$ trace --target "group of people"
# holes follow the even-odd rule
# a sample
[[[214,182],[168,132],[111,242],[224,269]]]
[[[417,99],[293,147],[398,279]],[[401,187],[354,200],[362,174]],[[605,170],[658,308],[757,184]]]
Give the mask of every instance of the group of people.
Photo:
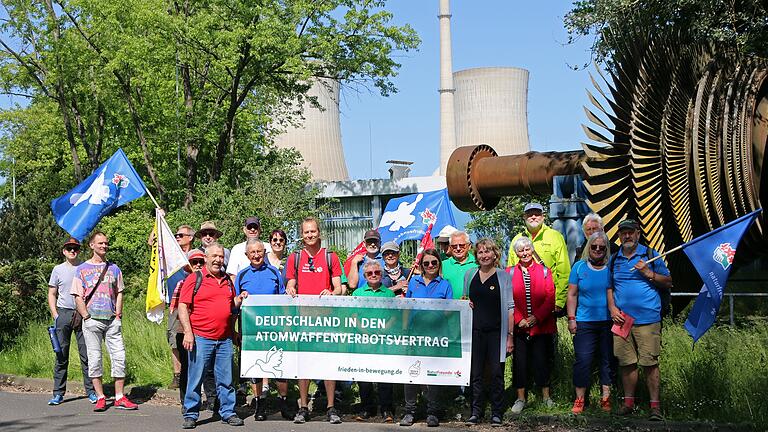
[[[223,422],[236,427],[244,423],[235,413],[234,361],[239,335],[236,330],[241,302],[250,295],[272,294],[303,295],[343,295],[467,300],[473,310],[470,388],[471,414],[466,423],[472,425],[482,422],[488,388],[492,426],[502,426],[504,407],[504,368],[507,357],[512,356],[513,383],[517,396],[511,407],[513,414],[520,414],[527,404],[528,370],[533,370],[533,381],[541,390],[543,405],[554,406],[550,393],[550,374],[557,348],[556,319],[565,316],[574,339],[573,381],[576,391],[572,412],[579,415],[588,404],[592,360],[599,358],[602,410],[611,411],[610,394],[618,361],[625,399],[617,414],[633,413],[639,366],[644,369],[650,396],[651,419],[662,419],[659,403],[659,372],[661,304],[659,291],[671,287],[669,272],[653,250],[639,243],[639,223],[628,219],[619,224],[620,247],[614,251],[598,215],[590,214],[583,220],[586,242],[572,269],[563,236],[545,224],[543,206],[531,202],[524,207],[525,231],[512,239],[506,267],[501,265],[502,251],[494,241],[482,238],[473,246],[467,233],[448,226],[435,239],[438,248],[424,250],[414,268],[401,264],[399,244],[392,242],[381,243],[379,232],[371,229],[364,234],[365,253],[353,257],[347,275],[337,255],[322,246],[319,222],[311,217],[301,222],[301,249],[288,254],[286,232],[273,230],[266,241],[261,240],[260,218],[248,217],[243,224],[244,241],[229,250],[217,242],[223,233],[207,221],[196,231],[186,224],[179,227],[174,237],[189,259],[189,267],[169,280],[171,294],[168,336],[174,367],[173,385],[179,387],[185,429],[195,428],[202,405],[202,388]],[[123,279],[118,267],[105,259],[109,241],[103,233],[94,233],[88,242],[94,257],[83,263],[78,262],[79,242],[70,238],[62,248],[66,261],[54,269],[49,284],[49,304],[61,343],[54,371],[54,394],[49,405],[61,403],[65,389],[71,333],[76,334],[86,388],[97,412],[107,409],[101,382],[101,342],[106,341],[116,393],[114,407],[133,410],[138,407],[124,396],[125,354],[121,333]],[[393,383],[358,383],[362,411],[355,418],[362,421],[376,415],[378,407],[385,422],[394,423]],[[415,422],[417,397],[424,389],[428,426],[438,426],[440,386],[404,386],[405,406],[399,425],[408,427]],[[309,421],[309,379],[299,379],[298,411],[288,401],[288,381],[277,380],[278,406],[282,416],[299,424]],[[266,420],[267,379],[251,379],[256,420]],[[325,380],[321,382],[327,396],[326,420],[334,425],[342,421],[335,404],[336,381]],[[612,333],[617,328],[628,328],[626,338]],[[76,317],[82,317],[82,331],[75,325]],[[200,239],[200,247],[193,247],[194,238]]]

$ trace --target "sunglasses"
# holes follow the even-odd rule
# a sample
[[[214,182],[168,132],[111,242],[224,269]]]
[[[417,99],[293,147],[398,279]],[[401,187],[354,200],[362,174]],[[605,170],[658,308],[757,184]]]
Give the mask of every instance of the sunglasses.
[[[79,247],[69,246],[68,246],[64,248],[64,249],[69,252],[79,252],[80,248]]]
[[[271,238],[270,241],[272,243],[285,243],[285,239],[277,237],[273,237],[275,238]]]
[[[592,251],[604,251],[608,248],[607,247],[603,245],[599,245],[593,244],[589,246]]]
[[[364,273],[366,277],[375,276],[381,276],[382,272],[379,270],[375,270],[371,271],[367,271]]]
[[[460,244],[456,244],[450,245],[451,248],[455,250],[460,250],[468,246],[468,244],[466,243],[462,243]]]
[[[310,257],[308,259],[308,270],[311,272],[315,272],[315,269],[313,259],[314,258]]]
[[[200,233],[201,237],[210,237],[215,238],[216,236],[214,232],[206,231],[204,231]]]
[[[380,241],[375,239],[370,239],[365,241],[365,243],[368,245],[376,245],[380,244]]]
[[[204,259],[194,259],[189,261],[191,265],[195,266],[196,265],[204,265],[205,263]]]
[[[251,224],[247,226],[246,225],[246,229],[251,231],[255,231],[260,230],[260,226],[259,226],[255,224]]]
[[[438,265],[440,261],[436,260],[432,260],[426,261],[428,260],[423,260],[422,262],[422,266],[426,268],[427,267],[434,267]]]
[[[178,239],[187,236],[191,236],[191,234],[179,233],[177,233],[173,236]]]

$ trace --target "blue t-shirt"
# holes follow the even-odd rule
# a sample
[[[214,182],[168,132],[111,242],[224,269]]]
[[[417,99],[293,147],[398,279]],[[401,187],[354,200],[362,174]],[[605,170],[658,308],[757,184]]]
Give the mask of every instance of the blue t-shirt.
[[[425,283],[422,275],[417,275],[412,277],[408,285],[408,289],[406,294],[406,298],[421,298],[444,299],[453,299],[453,291],[449,282],[440,276],[438,276],[427,285]]]
[[[577,286],[578,290],[578,303],[576,311],[576,321],[582,322],[599,321],[605,321],[610,320],[610,316],[607,304],[607,289],[610,285],[610,273],[607,265],[603,269],[597,270],[591,267],[586,260],[582,260],[575,263],[571,271],[569,279],[569,284],[573,284]]]
[[[282,275],[278,269],[265,261],[260,267],[255,268],[251,265],[241,270],[237,275],[235,281],[235,291],[238,296],[242,290],[248,291],[249,295],[268,294],[285,294],[285,286]]]
[[[613,267],[614,300],[617,307],[634,318],[637,325],[656,323],[661,321],[661,299],[658,291],[653,284],[638,271],[632,269],[639,260],[647,260],[646,252],[647,247],[643,245],[638,245],[633,256],[628,259],[623,255],[623,249],[618,252]],[[663,260],[659,259],[649,264],[652,270],[659,275],[669,276],[669,272]],[[658,256],[657,251],[651,251],[650,257]]]

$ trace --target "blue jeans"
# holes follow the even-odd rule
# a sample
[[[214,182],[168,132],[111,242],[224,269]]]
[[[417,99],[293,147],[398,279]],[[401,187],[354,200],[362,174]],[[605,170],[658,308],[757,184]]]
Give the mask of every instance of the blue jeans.
[[[209,368],[212,363],[216,384],[217,396],[220,403],[219,413],[222,419],[227,419],[234,415],[235,399],[235,390],[232,384],[232,371],[233,347],[231,339],[213,340],[195,336],[195,343],[192,351],[188,352],[188,375],[186,392],[183,404],[184,412],[183,417],[198,420],[201,400],[201,387],[203,380],[204,371]]]
[[[592,363],[594,358],[598,355],[600,381],[601,385],[611,385],[615,363],[613,352],[613,336],[611,331],[612,321],[578,321],[577,330],[573,340],[575,359],[573,369],[573,383],[575,387],[589,387]]]

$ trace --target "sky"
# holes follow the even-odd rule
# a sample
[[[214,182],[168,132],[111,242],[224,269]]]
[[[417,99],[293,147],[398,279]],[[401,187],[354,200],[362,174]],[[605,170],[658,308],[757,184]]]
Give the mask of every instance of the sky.
[[[588,73],[592,67],[573,71],[573,66],[582,66],[590,62],[590,38],[568,45],[562,17],[572,8],[572,1],[554,0],[451,0],[451,24],[454,72],[475,67],[519,67],[529,70],[528,103],[529,138],[532,151],[555,151],[579,149],[584,136],[581,126],[586,120],[582,107],[587,104],[586,90],[592,87]],[[343,89],[340,105],[343,147],[351,179],[387,178],[388,159],[413,161],[411,176],[428,176],[434,172],[439,162],[439,43],[438,0],[390,0],[385,7],[394,14],[394,24],[410,24],[422,39],[418,51],[397,54],[396,59],[402,66],[393,81],[399,92],[389,97],[381,97],[374,89],[370,92]]]

